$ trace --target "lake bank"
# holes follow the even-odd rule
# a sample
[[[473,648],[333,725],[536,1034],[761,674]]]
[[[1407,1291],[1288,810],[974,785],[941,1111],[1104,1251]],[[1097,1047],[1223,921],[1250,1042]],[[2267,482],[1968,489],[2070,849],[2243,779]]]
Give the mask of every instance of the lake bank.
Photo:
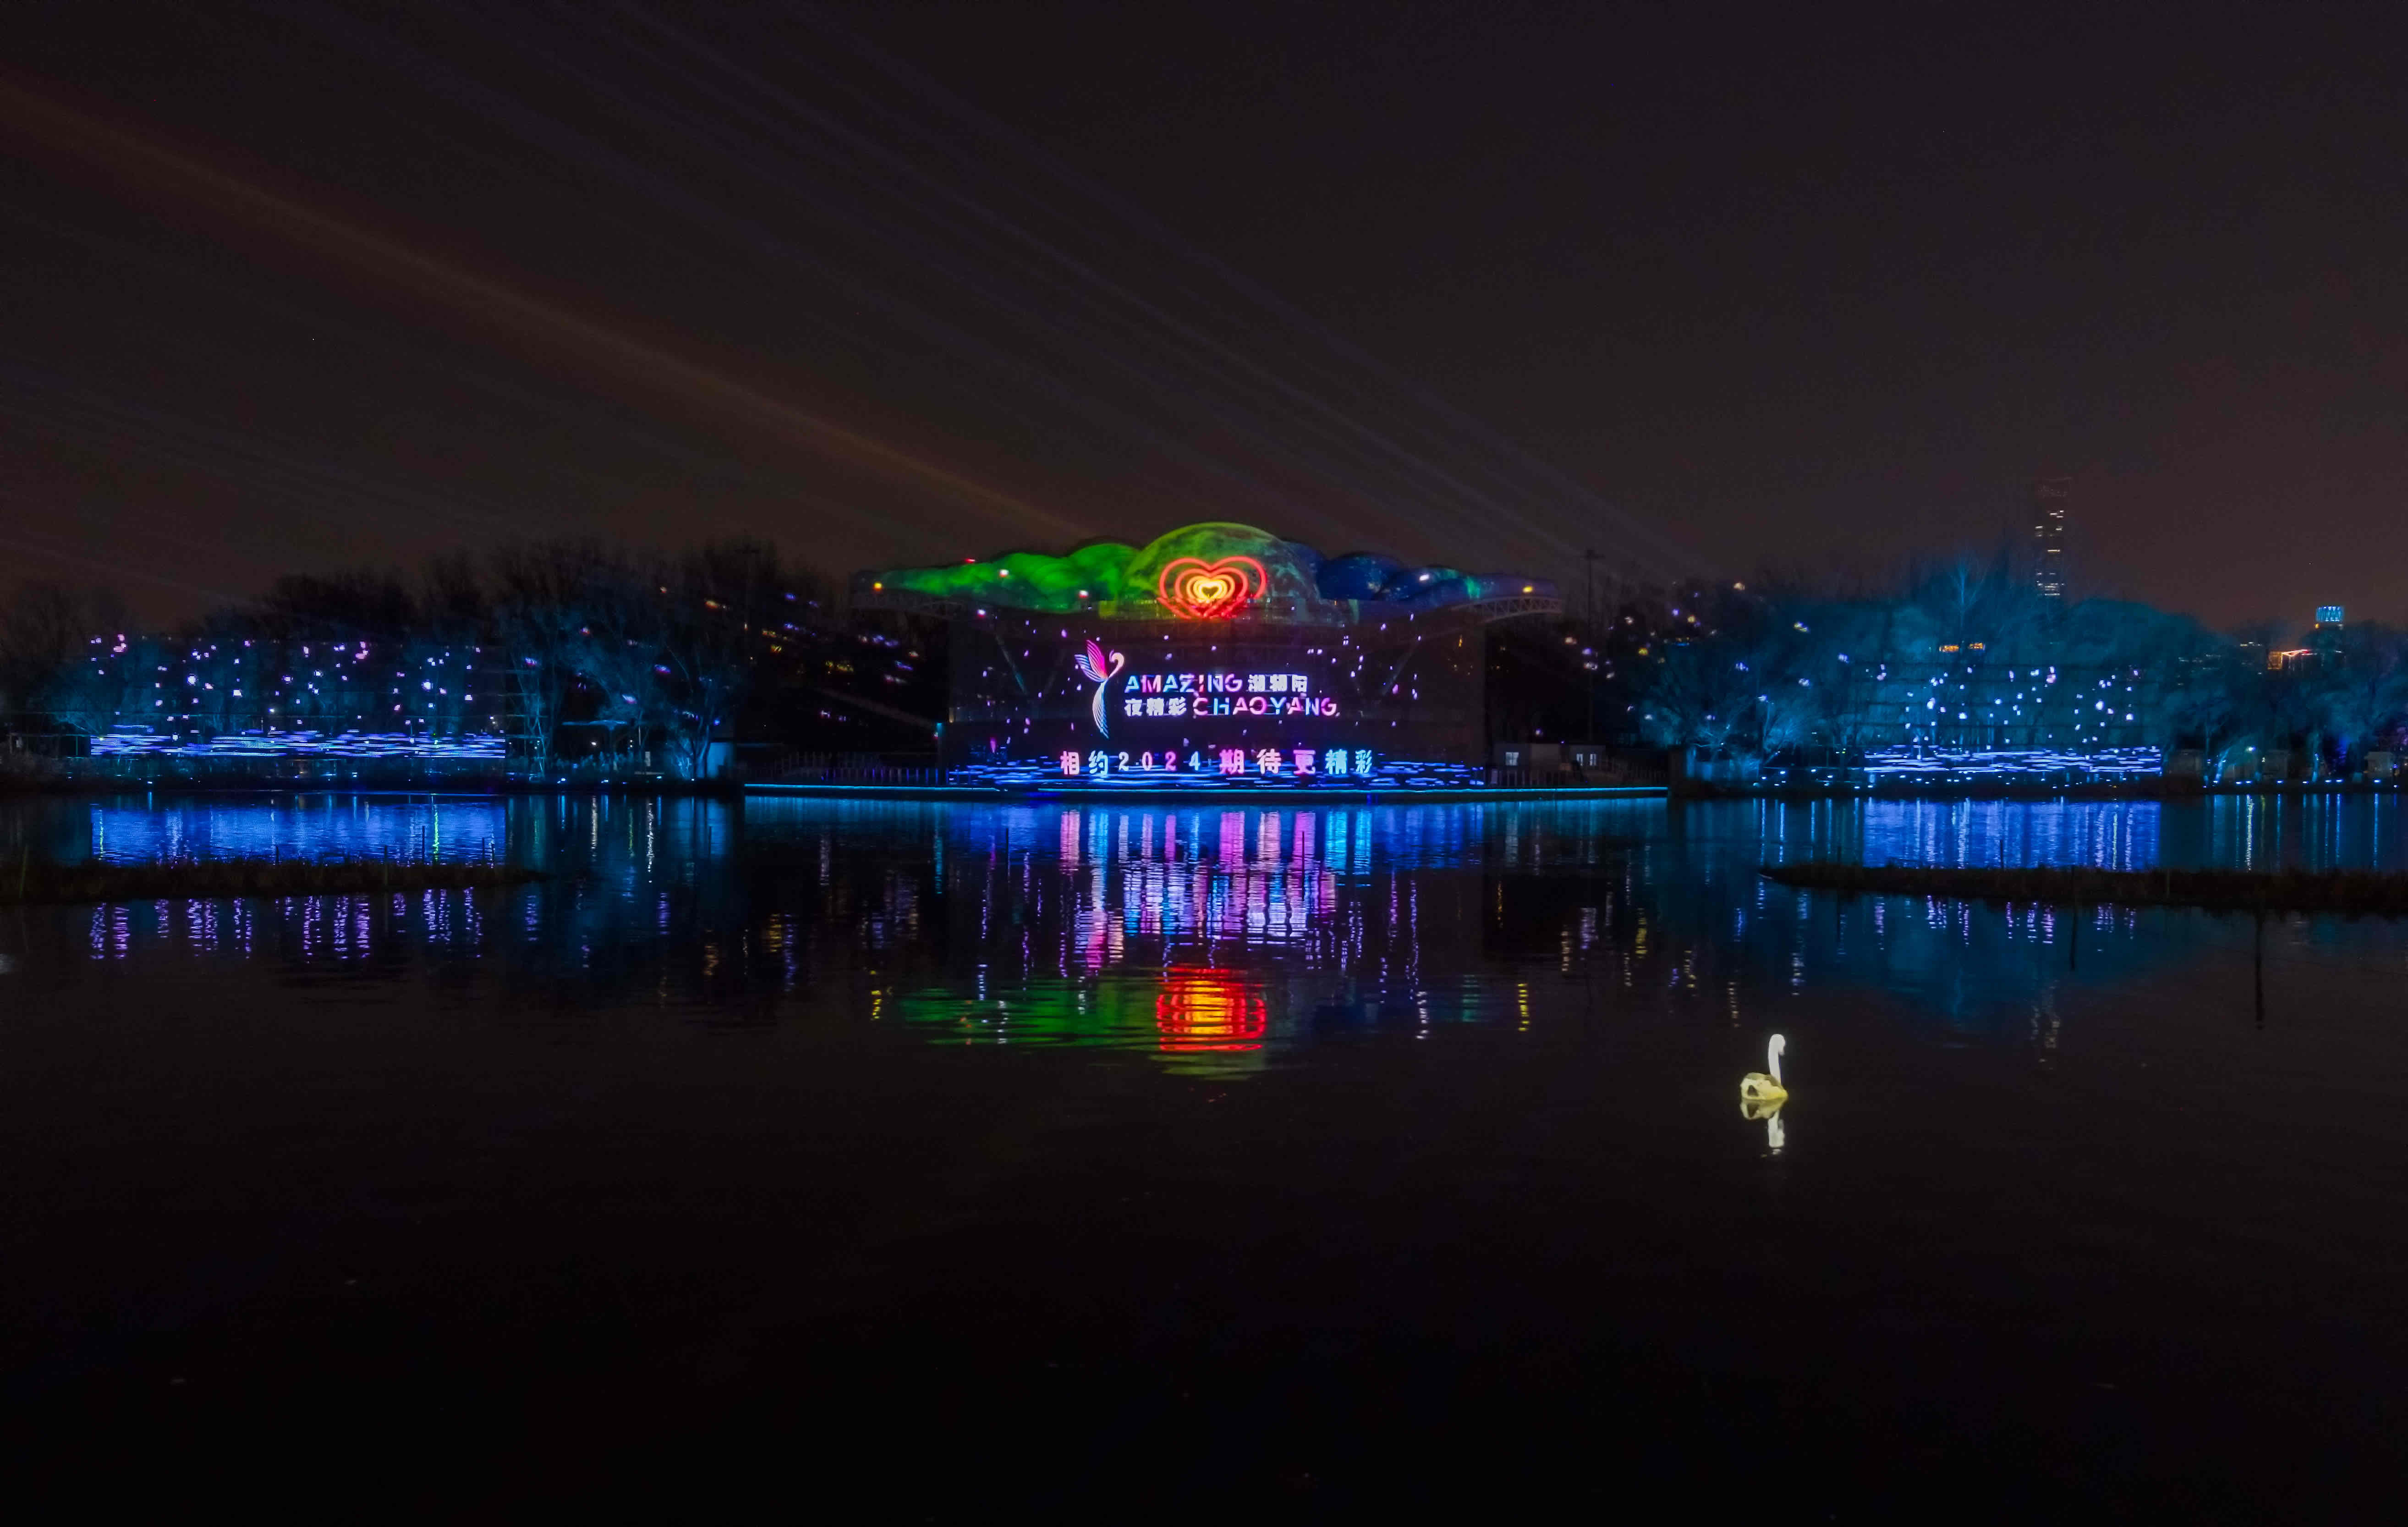
[[[1763,877],[1791,887],[1870,895],[1922,895],[1990,901],[2176,906],[2217,911],[2338,913],[2346,915],[2408,915],[2408,874],[2348,872],[2317,872],[2166,869],[2125,872],[2090,868],[1960,868],[1891,864],[1879,867],[1826,860],[1763,867]]]
[[[320,860],[277,857],[239,857],[121,863],[95,860],[73,864],[36,861],[28,854],[12,865],[0,864],[0,905],[67,904],[169,900],[222,900],[233,898],[408,893],[511,886],[550,879],[546,872],[509,864],[466,861],[428,862],[364,857]]]

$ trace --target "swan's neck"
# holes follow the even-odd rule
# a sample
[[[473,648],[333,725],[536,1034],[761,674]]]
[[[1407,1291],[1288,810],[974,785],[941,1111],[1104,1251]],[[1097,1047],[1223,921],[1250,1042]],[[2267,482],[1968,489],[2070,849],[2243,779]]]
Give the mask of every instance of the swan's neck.
[[[1783,1047],[1777,1040],[1768,1047],[1768,1067],[1770,1074],[1776,1085],[1784,1085],[1781,1069],[1781,1059]]]

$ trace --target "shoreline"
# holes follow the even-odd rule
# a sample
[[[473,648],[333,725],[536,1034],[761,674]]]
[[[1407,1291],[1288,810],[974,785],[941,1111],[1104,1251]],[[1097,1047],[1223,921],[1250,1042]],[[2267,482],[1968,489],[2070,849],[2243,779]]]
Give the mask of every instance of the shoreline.
[[[1805,800],[1959,800],[2038,801],[2058,799],[2178,801],[2222,797],[2262,796],[2373,796],[2401,794],[2403,786],[2396,782],[2372,783],[2360,781],[2255,783],[2203,786],[2195,785],[2170,786],[2153,782],[2106,782],[2019,787],[1995,785],[1854,787],[1791,787],[1737,788],[1716,785],[1692,785],[1675,792],[1689,799]]]
[[[65,905],[154,900],[199,900],[332,895],[408,894],[433,890],[502,888],[553,879],[552,872],[518,866],[480,861],[401,861],[367,858],[320,859],[279,858],[186,859],[136,863],[91,861],[64,865],[22,857],[16,865],[0,864],[0,906]]]
[[[1419,788],[1360,789],[1332,785],[1185,787],[1173,785],[1010,789],[986,786],[806,785],[760,784],[744,786],[745,797],[918,799],[1013,804],[1096,800],[1175,800],[1189,801],[1276,800],[1290,804],[1318,801],[1336,804],[1434,801],[1459,802],[1490,800],[1558,800],[1666,799],[1669,791],[1663,785],[1631,786]]]
[[[2106,871],[2084,868],[1953,868],[1895,864],[1873,866],[1823,860],[1759,867],[1762,878],[1795,888],[1854,895],[1923,895],[1967,900],[2166,906],[2258,914],[2272,912],[2340,913],[2349,915],[2408,916],[2408,873],[2365,872],[2258,872],[2217,870]]]
[[[1836,800],[1969,800],[2036,803],[2057,800],[2180,801],[2231,797],[2378,797],[2403,793],[2400,782],[2260,783],[2169,787],[2159,782],[2106,782],[2030,786],[1740,787],[1701,782],[1640,785],[1514,785],[1363,789],[1331,785],[1191,787],[1169,785],[1005,788],[982,785],[899,785],[668,780],[544,782],[489,778],[425,781],[282,779],[53,779],[39,781],[0,778],[0,800],[158,795],[242,797],[368,796],[489,800],[522,796],[616,796],[735,800],[752,797],[920,800],[998,802],[1108,799],[1268,799],[1362,802],[1638,799],[1799,803]]]

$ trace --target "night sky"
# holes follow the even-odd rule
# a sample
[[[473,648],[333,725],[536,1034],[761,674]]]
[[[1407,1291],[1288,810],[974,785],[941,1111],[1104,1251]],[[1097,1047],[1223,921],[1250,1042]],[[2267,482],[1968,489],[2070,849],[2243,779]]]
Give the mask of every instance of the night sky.
[[[0,574],[115,583],[151,619],[255,593],[272,577],[566,532],[660,543],[757,534],[838,572],[1237,518],[1322,546],[1574,578],[1582,548],[1641,569],[1745,575],[1767,564],[1856,572],[1999,543],[2036,475],[2074,478],[2075,591],[2144,598],[2229,626],[2344,601],[2355,618],[2407,619],[2408,135],[2380,12],[2008,9],[1852,22],[1824,10],[1216,4],[729,7],[19,5],[0,53]]]

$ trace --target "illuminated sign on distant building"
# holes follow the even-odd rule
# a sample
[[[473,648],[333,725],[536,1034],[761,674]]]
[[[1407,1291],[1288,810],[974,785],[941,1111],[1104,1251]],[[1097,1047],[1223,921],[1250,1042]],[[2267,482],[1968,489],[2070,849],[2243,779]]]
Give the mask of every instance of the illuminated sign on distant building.
[[[1525,575],[1477,575],[1362,555],[1330,558],[1248,526],[1211,523],[1172,531],[1142,548],[1102,542],[1057,556],[1018,552],[997,559],[856,575],[855,606],[937,614],[952,622],[952,698],[941,743],[952,776],[1005,785],[1199,789],[1309,785],[1335,780],[1367,786],[1475,783],[1484,778],[1484,628],[1493,619],[1561,611],[1553,588]]]

